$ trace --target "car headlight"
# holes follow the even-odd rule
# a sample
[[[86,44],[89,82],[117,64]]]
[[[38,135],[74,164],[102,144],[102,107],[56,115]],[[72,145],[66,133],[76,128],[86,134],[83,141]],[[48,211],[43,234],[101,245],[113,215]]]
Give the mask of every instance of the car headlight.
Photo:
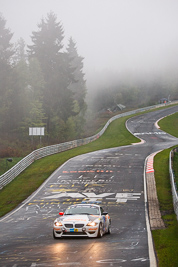
[[[54,223],[54,225],[58,227],[58,226],[62,226],[62,223],[57,221],[57,222]]]
[[[95,226],[99,223],[93,221],[91,222],[92,221],[88,222],[87,226]]]

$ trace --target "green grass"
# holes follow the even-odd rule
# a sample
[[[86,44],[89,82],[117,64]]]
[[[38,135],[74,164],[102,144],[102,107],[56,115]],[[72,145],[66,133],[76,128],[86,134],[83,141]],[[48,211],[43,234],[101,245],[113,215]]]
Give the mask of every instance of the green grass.
[[[171,149],[167,149],[161,152],[155,156],[154,163],[155,175],[157,191],[162,217],[164,221],[166,228],[162,230],[156,230],[152,231],[156,252],[158,260],[158,267],[178,267],[178,222],[176,216],[174,212],[169,173],[169,154],[172,148]],[[158,123],[161,129],[178,138],[178,113],[169,116],[163,119]],[[178,157],[175,161],[177,167],[178,163]],[[178,168],[177,173],[178,175]]]
[[[0,158],[0,175],[1,175],[7,171],[19,162],[22,158],[23,157],[13,157],[12,160],[12,162],[7,161],[8,158]]]
[[[173,208],[172,195],[171,191],[171,187],[169,175],[169,153],[171,149],[168,149],[161,152],[155,156],[154,163],[155,175],[157,191],[162,217],[164,221],[166,228],[161,230],[156,230],[152,231],[156,252],[158,260],[158,267],[174,267],[178,266],[178,223]]]
[[[176,113],[174,114],[169,116],[159,121],[159,123],[158,123],[161,129],[166,132],[178,138],[178,113]]]
[[[178,192],[178,152],[176,152],[174,153],[173,162],[173,168],[175,180],[177,189]]]

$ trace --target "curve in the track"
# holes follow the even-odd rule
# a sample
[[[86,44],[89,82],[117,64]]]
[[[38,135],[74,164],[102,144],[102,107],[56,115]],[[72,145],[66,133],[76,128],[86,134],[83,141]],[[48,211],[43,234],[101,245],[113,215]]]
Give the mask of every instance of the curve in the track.
[[[155,127],[155,122],[162,117],[178,111],[178,106],[152,112],[132,118],[127,123],[128,129],[136,136],[145,141],[137,145],[121,147],[103,150],[79,156],[72,159],[67,162],[53,173],[45,183],[29,198],[17,209],[0,220],[1,237],[0,252],[0,264],[5,267],[20,266],[82,266],[86,267],[91,266],[120,266],[139,267],[150,266],[150,257],[148,243],[149,234],[147,230],[145,204],[144,181],[144,166],[147,156],[158,151],[172,146],[178,143],[178,139],[171,136],[163,132]],[[69,204],[78,203],[85,199],[98,200],[102,202],[102,206],[110,213],[112,220],[112,235],[106,235],[101,239],[71,239],[53,240],[52,235],[52,224],[59,211],[63,211]]]

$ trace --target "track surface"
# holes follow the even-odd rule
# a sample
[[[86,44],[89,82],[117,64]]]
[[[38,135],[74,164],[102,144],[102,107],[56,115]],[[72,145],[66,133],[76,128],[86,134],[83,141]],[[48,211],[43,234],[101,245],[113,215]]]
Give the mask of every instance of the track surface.
[[[150,266],[150,260],[148,250],[148,239],[145,215],[144,188],[144,166],[146,157],[152,153],[172,146],[178,144],[178,139],[171,136],[156,128],[154,124],[158,119],[178,111],[178,106],[165,109],[138,116],[130,119],[127,123],[127,127],[133,134],[146,142],[135,145],[115,148],[95,152],[79,156],[70,160],[54,172],[38,191],[34,194],[17,209],[0,220],[0,266],[5,267],[32,266],[80,266],[84,267],[91,266],[119,266],[140,267]],[[112,219],[112,235],[106,235],[100,239],[81,239],[81,238],[54,240],[52,236],[52,228],[53,220],[58,216],[58,212],[64,210],[69,204],[78,203],[87,198],[93,200],[98,200],[102,201],[102,205],[109,213]]]

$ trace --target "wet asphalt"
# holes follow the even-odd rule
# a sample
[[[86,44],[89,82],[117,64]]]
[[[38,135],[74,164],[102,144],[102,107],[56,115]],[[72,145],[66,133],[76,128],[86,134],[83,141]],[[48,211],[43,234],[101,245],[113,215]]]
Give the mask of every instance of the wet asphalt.
[[[55,171],[40,188],[14,211],[0,219],[0,266],[5,267],[16,267],[21,266],[25,267],[46,266],[80,266],[84,267],[115,266],[143,267],[150,266],[150,258],[148,248],[148,240],[147,227],[145,217],[145,207],[144,184],[144,167],[146,157],[152,153],[172,146],[178,144],[178,139],[156,128],[155,123],[158,119],[178,111],[178,105],[163,110],[155,111],[129,119],[127,123],[128,130],[143,141],[140,144],[103,150],[82,155],[71,159]],[[112,222],[111,235],[104,235],[101,239],[96,238],[92,239],[84,238],[65,238],[57,240],[53,239],[52,232],[53,221],[57,217],[59,212],[65,210],[70,204],[80,203],[83,201],[99,201],[105,210],[109,212]]]

